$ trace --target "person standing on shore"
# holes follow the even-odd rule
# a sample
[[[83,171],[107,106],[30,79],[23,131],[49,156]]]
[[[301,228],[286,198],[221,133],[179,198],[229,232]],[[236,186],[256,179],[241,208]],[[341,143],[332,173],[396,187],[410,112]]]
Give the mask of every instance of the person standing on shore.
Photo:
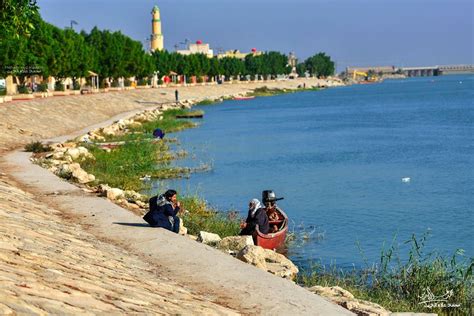
[[[269,222],[268,217],[266,213],[266,209],[262,207],[262,205],[259,200],[254,198],[249,202],[249,206],[248,215],[246,221],[241,223],[240,227],[241,231],[239,235],[252,235],[256,228],[257,224],[261,233],[267,234],[269,231]]]
[[[179,234],[180,220],[177,215],[180,210],[180,203],[177,199],[177,191],[170,189],[163,194],[159,196],[152,197],[149,201],[149,205],[150,209],[148,213],[142,218],[153,227],[161,227]]]
[[[177,104],[179,101],[179,92],[176,88],[175,93],[175,100]]]

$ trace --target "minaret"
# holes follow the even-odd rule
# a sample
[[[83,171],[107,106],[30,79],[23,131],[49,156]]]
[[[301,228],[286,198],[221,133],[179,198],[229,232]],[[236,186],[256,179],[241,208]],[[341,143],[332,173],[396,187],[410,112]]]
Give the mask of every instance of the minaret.
[[[155,5],[151,13],[152,15],[152,24],[151,45],[151,50],[152,52],[156,50],[163,50],[164,46],[163,42],[164,40],[162,33],[161,27],[160,12],[158,6]]]

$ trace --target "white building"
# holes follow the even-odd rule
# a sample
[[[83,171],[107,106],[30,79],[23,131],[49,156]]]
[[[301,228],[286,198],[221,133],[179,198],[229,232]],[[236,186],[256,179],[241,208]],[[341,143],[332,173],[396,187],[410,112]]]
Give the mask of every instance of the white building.
[[[186,50],[177,50],[177,53],[184,55],[199,54],[203,54],[210,58],[214,57],[213,56],[213,51],[207,43],[203,43],[203,42],[199,40],[195,42],[197,43],[190,44],[188,45],[188,49]]]

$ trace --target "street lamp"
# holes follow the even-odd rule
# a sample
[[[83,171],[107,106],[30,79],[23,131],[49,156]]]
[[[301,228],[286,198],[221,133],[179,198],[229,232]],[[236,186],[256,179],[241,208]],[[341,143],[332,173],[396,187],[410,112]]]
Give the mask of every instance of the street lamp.
[[[71,20],[70,23],[70,27],[72,31],[73,29],[73,25],[78,25],[78,22],[74,21],[76,20]]]

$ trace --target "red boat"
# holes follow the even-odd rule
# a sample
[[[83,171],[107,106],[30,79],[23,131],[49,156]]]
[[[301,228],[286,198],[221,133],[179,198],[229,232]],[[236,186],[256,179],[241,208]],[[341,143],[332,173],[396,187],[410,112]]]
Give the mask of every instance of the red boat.
[[[276,207],[276,211],[278,215],[279,219],[274,221],[269,221],[270,227],[277,226],[278,230],[274,233],[264,234],[260,232],[258,225],[253,235],[255,245],[260,246],[264,248],[274,250],[283,248],[285,242],[286,236],[288,229],[288,218],[286,214],[278,207]]]
[[[233,100],[246,100],[253,99],[256,97],[252,96],[243,96],[241,97],[234,97]]]

